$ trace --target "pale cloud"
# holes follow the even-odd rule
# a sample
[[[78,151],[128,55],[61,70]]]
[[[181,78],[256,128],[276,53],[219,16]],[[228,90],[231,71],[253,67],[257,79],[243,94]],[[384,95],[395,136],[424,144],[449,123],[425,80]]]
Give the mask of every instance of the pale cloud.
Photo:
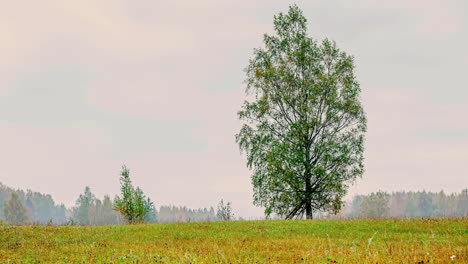
[[[110,63],[127,59],[132,60],[144,59],[149,56],[168,56],[189,51],[193,37],[191,32],[182,28],[164,24],[148,26],[136,23],[125,14],[122,6],[114,5],[110,2],[81,1],[75,2],[51,1],[28,3],[22,1],[10,2],[7,8],[2,8],[0,12],[0,20],[3,26],[1,34],[7,41],[7,46],[1,50],[3,54],[22,56],[24,52],[30,60],[38,60],[45,64],[50,60],[58,60],[63,63],[78,63],[91,65],[95,63]],[[10,63],[3,61],[2,66],[11,65]],[[12,60],[13,64],[21,59]]]
[[[189,72],[178,78],[175,73],[167,74],[120,74],[118,78],[107,79],[92,85],[87,90],[87,101],[92,105],[110,113],[115,113],[125,116],[133,116],[142,117],[159,120],[182,120],[205,121],[204,125],[209,125],[209,120],[213,121],[213,117],[219,117],[223,114],[230,114],[231,119],[235,118],[235,113],[231,107],[229,108],[223,104],[228,101],[236,99],[242,101],[241,91],[212,92],[208,89],[210,81],[198,78],[200,77]]]
[[[454,37],[463,30],[463,21],[464,15],[463,6],[460,1],[417,0],[413,1],[405,1],[411,9],[410,15],[413,15],[414,21],[413,25],[415,30],[420,32],[425,36],[435,39],[441,39]],[[420,15],[418,17],[414,16],[416,14]]]

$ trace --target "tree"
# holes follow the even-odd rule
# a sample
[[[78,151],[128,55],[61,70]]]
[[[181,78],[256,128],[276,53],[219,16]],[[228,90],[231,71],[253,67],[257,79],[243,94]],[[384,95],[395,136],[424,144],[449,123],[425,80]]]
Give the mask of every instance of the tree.
[[[149,197],[145,200],[145,205],[147,212],[144,220],[151,223],[155,223],[158,221],[157,216],[157,212],[153,202]]]
[[[384,218],[389,216],[390,209],[389,205],[389,201],[390,197],[387,193],[380,191],[376,193],[372,193],[369,195],[364,197],[360,205],[359,210],[359,217],[364,218]]]
[[[418,193],[419,202],[419,206],[420,216],[427,217],[431,216],[433,215],[434,207],[431,194],[426,192],[426,191],[421,192],[423,193]]]
[[[355,76],[353,57],[339,50],[334,42],[326,39],[319,44],[307,35],[307,22],[300,9],[293,4],[287,14],[280,13],[274,17],[274,27],[276,35],[264,35],[264,48],[254,49],[254,55],[246,69],[247,93],[251,99],[245,102],[238,116],[244,123],[236,138],[241,150],[247,154],[247,166],[254,171],[251,177],[254,189],[254,204],[265,207],[265,212],[268,217],[273,212],[288,219],[305,214],[311,220],[313,210],[337,212],[341,207],[348,187],[355,179],[363,174],[364,135],[366,130],[366,117],[360,101],[360,88]]]
[[[234,219],[234,215],[232,211],[232,207],[230,202],[226,202],[228,203],[224,204],[223,198],[218,205],[217,213],[217,217],[222,220],[225,221],[229,221]]]
[[[35,210],[34,205],[31,199],[31,195],[30,197],[31,192],[32,191],[28,190],[28,194],[25,202],[25,206],[27,213],[29,219],[31,220],[35,219],[34,210]]]
[[[364,198],[364,196],[360,195],[355,195],[353,198],[351,205],[352,211],[350,215],[351,218],[357,217],[359,212],[359,209]]]
[[[100,220],[103,225],[118,224],[118,212],[114,211],[114,206],[112,201],[108,195],[105,195],[103,201],[102,206],[102,210],[100,216]]]
[[[4,201],[4,214],[7,222],[11,223],[12,224],[24,224],[28,222],[29,220],[27,214],[26,208],[25,207],[22,203],[17,193],[12,191],[10,201]]]
[[[115,210],[120,212],[129,222],[133,222],[134,210],[133,194],[134,192],[133,187],[130,178],[129,171],[125,165],[122,168],[120,180],[121,197],[117,196],[114,203],[115,205]]]
[[[95,200],[96,199],[94,195],[91,191],[89,186],[86,186],[83,194],[80,194],[80,195],[76,202],[76,206],[73,211],[72,219],[76,224],[83,225],[89,225],[90,223],[90,210]],[[94,218],[94,211],[92,215]]]
[[[404,217],[409,217],[409,218],[417,216],[419,213],[418,207],[416,201],[416,195],[412,192],[408,192],[406,198],[405,211],[404,215],[406,216]]]
[[[447,198],[444,192],[442,191],[440,191],[436,196],[436,207],[434,215],[439,217],[446,216],[447,209],[448,207]]]
[[[138,187],[137,187],[134,192],[134,199],[135,207],[134,205],[135,211],[135,215],[134,219],[140,222],[143,222],[148,212],[148,208],[146,202],[146,198],[142,190]]]
[[[127,222],[131,224],[136,223],[143,222],[146,215],[148,211],[145,202],[145,196],[140,188],[134,188],[131,181],[130,177],[130,173],[127,167],[124,165],[122,168],[120,180],[121,188],[121,197],[117,196],[115,200],[115,206],[114,210],[119,211],[127,221]]]
[[[468,188],[466,188],[462,190],[458,197],[457,210],[457,216],[466,217],[468,217]]]

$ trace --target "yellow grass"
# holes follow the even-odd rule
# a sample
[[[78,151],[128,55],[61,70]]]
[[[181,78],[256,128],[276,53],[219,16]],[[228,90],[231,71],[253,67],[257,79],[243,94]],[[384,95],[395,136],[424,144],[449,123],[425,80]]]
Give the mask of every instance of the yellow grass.
[[[321,220],[307,221],[254,221],[164,224],[121,226],[80,227],[76,226],[0,226],[0,263],[328,263],[468,263],[467,243],[468,231],[468,219],[420,219],[418,220],[348,220],[326,221]]]

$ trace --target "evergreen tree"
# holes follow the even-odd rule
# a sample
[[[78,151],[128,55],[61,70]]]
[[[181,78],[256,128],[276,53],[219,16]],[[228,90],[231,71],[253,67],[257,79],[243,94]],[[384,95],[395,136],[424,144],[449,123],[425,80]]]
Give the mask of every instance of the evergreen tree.
[[[95,199],[95,197],[88,186],[86,186],[83,194],[80,194],[79,198],[77,199],[72,218],[74,222],[80,225],[89,225],[90,223],[89,215],[91,207]]]
[[[134,192],[135,213],[135,217],[134,219],[138,222],[143,222],[148,212],[148,210],[146,202],[146,198],[142,190],[138,187],[137,187]]]
[[[157,212],[153,202],[149,197],[145,200],[145,205],[147,212],[146,216],[145,217],[145,221],[152,223],[156,223],[158,221],[157,216]]]
[[[30,193],[30,191],[29,190],[25,204],[26,208],[29,219],[35,219],[34,211],[35,211],[34,205],[31,198]]]
[[[112,201],[108,195],[105,195],[102,204],[101,220],[102,224],[107,225],[118,224],[119,222],[119,213],[115,211],[114,210],[114,206]]]
[[[145,197],[142,190],[139,187],[135,189],[132,184],[130,177],[130,173],[127,167],[124,165],[122,168],[120,180],[121,188],[121,197],[117,196],[115,201],[115,205],[114,209],[120,212],[127,222],[131,224],[136,223],[143,222],[145,218],[147,211],[145,204]]]
[[[468,187],[467,189],[463,189],[459,196],[458,195],[457,212],[457,216],[466,217],[468,217]]]

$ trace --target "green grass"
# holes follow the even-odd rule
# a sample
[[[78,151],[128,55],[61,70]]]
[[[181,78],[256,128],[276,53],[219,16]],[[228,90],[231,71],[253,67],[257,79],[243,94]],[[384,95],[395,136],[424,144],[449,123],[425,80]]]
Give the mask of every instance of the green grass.
[[[421,219],[417,220],[382,220],[296,221],[254,221],[162,224],[146,225],[82,227],[76,226],[0,226],[0,263],[328,263],[423,263],[468,263],[468,219]]]

